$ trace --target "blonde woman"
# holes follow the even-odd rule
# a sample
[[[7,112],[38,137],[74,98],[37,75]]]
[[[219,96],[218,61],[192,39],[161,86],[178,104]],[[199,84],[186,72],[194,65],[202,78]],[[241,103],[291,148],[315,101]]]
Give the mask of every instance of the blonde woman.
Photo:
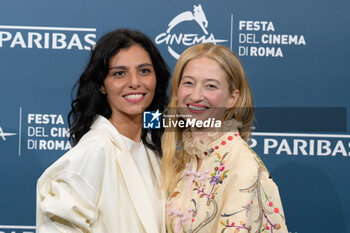
[[[250,130],[254,118],[252,94],[251,89],[240,61],[234,53],[224,46],[209,44],[199,44],[186,50],[179,59],[174,72],[171,88],[171,97],[168,112],[168,121],[180,120],[185,121],[215,121],[216,128],[198,127],[200,123],[190,128],[180,128],[178,123],[175,127],[166,129],[162,139],[163,157],[162,165],[163,187],[168,191],[167,208],[167,232],[255,232],[288,232],[277,187],[263,163],[246,142],[250,136]]]

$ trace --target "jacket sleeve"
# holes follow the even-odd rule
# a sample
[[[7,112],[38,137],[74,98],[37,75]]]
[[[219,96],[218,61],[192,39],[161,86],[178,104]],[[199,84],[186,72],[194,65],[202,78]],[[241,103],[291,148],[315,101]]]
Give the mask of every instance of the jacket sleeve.
[[[98,218],[98,209],[92,201],[97,199],[97,194],[91,186],[82,178],[78,175],[70,172],[64,172],[54,177],[43,177],[43,179],[39,179],[37,186],[37,232],[41,233],[62,232],[66,233],[87,232],[91,232],[91,228]]]
[[[267,170],[264,166],[260,166],[248,175],[241,177],[239,182],[237,182],[237,186],[229,187],[225,203],[220,214],[220,221],[218,229],[218,232],[246,232],[257,233],[263,232],[288,233],[286,225],[278,189],[273,180],[271,179]]]

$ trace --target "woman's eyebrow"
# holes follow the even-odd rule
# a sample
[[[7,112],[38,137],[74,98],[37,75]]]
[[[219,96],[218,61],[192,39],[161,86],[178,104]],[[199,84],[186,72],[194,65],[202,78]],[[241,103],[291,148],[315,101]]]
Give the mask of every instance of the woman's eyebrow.
[[[149,66],[153,67],[153,65],[149,63],[142,63],[144,64],[137,65],[136,68],[140,68],[144,67]]]
[[[109,70],[114,69],[121,69],[126,70],[130,69],[126,66],[112,66],[114,67],[110,67]],[[144,67],[149,66],[153,67],[153,65],[148,63],[143,63],[138,65],[134,68],[140,68]]]
[[[114,67],[110,67],[109,70],[114,69],[121,69],[128,70],[128,67],[124,66],[112,66]]]
[[[188,78],[193,80],[194,78],[192,76],[188,75],[185,75],[181,77],[181,79]]]
[[[208,78],[210,79],[205,79],[204,82],[214,82],[219,83],[221,82],[215,79],[212,79]]]

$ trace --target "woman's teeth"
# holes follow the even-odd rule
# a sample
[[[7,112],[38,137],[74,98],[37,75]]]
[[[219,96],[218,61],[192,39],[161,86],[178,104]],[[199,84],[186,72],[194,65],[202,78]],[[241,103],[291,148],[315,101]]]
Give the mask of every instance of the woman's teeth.
[[[205,110],[208,108],[204,107],[200,107],[196,106],[188,105],[188,108],[195,110],[202,111],[200,110]]]
[[[130,99],[139,99],[143,97],[143,95],[141,94],[131,94],[133,95],[129,95],[125,96],[125,98]]]

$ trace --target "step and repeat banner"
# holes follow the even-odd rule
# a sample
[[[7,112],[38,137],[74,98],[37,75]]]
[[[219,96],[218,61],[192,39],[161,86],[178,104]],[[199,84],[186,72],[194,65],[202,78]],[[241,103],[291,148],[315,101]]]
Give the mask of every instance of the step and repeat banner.
[[[197,43],[210,42],[227,46],[239,55],[252,87],[256,109],[256,121],[251,146],[261,157],[279,187],[289,231],[293,233],[350,233],[350,136],[349,115],[350,101],[349,80],[350,62],[350,2],[346,0],[301,1],[297,0],[240,0],[202,1],[184,0],[170,1],[114,0],[98,1],[38,0],[34,1],[20,0],[0,1],[0,228],[0,233],[35,233],[35,207],[36,181],[46,168],[72,147],[68,141],[67,114],[70,110],[71,90],[88,61],[90,49],[103,34],[117,28],[126,27],[140,30],[149,36],[158,47],[172,71],[181,52],[188,47]]]

